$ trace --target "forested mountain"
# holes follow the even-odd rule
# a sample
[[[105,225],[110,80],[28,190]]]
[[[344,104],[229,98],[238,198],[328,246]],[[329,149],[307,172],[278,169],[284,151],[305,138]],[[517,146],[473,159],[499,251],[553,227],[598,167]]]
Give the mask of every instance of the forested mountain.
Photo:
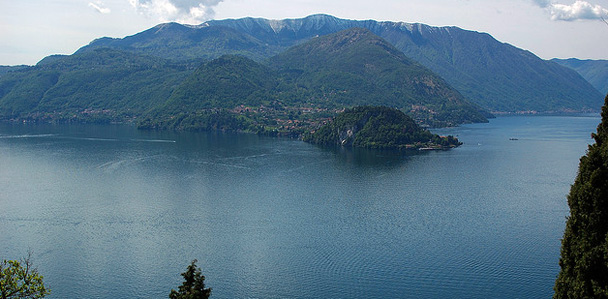
[[[553,59],[551,60],[559,64],[573,69],[581,75],[589,82],[599,91],[603,94],[608,94],[608,60],[581,60],[573,58],[568,59]]]
[[[360,28],[352,28],[340,32],[316,38],[294,47],[279,55],[271,58],[267,65],[259,63],[241,56],[226,55],[202,65],[176,89],[166,103],[160,105],[142,126],[151,128],[230,129],[252,130],[259,131],[269,127],[281,131],[285,130],[285,126],[308,127],[339,110],[360,105],[380,105],[401,108],[421,123],[434,126],[441,126],[488,121],[478,108],[468,103],[460,94],[432,72],[421,65],[409,59],[391,45],[368,30]],[[239,116],[227,114],[225,110],[229,110]],[[223,126],[220,122],[229,122],[230,126]]]
[[[400,108],[417,118],[451,124],[486,121],[479,109],[468,103],[461,94],[451,87],[441,78],[425,67],[410,59],[386,41],[366,29],[354,28],[316,38],[294,47],[270,59],[270,65],[286,76],[284,81],[308,92],[308,97],[332,102],[339,106],[348,107],[366,105],[380,105]]]
[[[128,37],[122,39],[106,38],[96,39],[76,52],[79,53],[102,48],[111,48],[173,60],[203,59],[207,60],[214,59],[227,54],[240,54],[258,60],[262,60],[277,54],[286,48],[269,45],[251,35],[226,26],[193,26],[174,23],[165,23]]]
[[[5,119],[12,118],[55,121],[103,121],[122,120],[140,115],[161,103],[169,97],[176,86],[192,72],[193,66],[186,62],[176,63],[160,58],[110,49],[100,49],[68,56],[50,56],[41,61],[37,66],[9,73],[0,78],[0,116]]]
[[[162,24],[140,33],[121,39],[101,38],[69,56],[49,56],[33,67],[0,68],[0,118],[7,119],[66,121],[118,121],[146,119],[141,127],[212,129],[243,129],[259,131],[301,130],[333,115],[339,110],[359,105],[380,105],[400,108],[421,123],[438,126],[487,120],[478,108],[500,112],[565,112],[587,111],[599,108],[601,101],[600,93],[574,71],[552,62],[543,61],[531,53],[497,41],[488,35],[452,27],[437,28],[419,24],[345,20],[325,15],[314,15],[303,19],[271,20],[249,18],[206,22],[198,26],[187,26],[174,23]]]
[[[388,41],[410,58],[427,67],[442,77],[469,100],[488,110],[498,112],[551,112],[599,110],[603,96],[577,73],[552,62],[543,60],[529,52],[496,40],[488,34],[465,30],[455,27],[435,27],[412,23],[345,20],[326,15],[315,15],[300,19],[271,20],[256,18],[247,18],[232,20],[215,20],[206,22],[198,26],[186,26],[173,23],[160,25],[138,34],[122,39],[98,39],[79,51],[102,47],[111,47],[174,59],[201,57],[214,58],[226,54],[241,54],[259,61],[277,54],[292,46],[320,36],[355,27],[365,28]]]
[[[213,129],[298,134],[345,108],[369,104],[390,106],[402,109],[424,124],[434,126],[456,125],[462,123],[488,121],[482,113],[431,71],[409,59],[387,42],[365,29],[354,28],[313,39],[263,63],[242,56],[228,55],[200,64],[200,60],[169,60],[155,56],[108,48],[91,49],[68,56],[63,55],[49,56],[33,67],[9,73],[0,78],[0,117],[7,119],[57,121],[116,121],[143,120],[139,127],[148,128],[206,130]]]
[[[11,72],[27,68],[29,67],[24,65],[20,65],[18,66],[0,66],[0,76],[1,76],[6,73]]]

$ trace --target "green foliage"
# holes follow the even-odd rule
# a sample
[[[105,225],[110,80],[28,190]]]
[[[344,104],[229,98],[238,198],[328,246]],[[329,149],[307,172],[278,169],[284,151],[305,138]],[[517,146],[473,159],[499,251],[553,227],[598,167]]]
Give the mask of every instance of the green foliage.
[[[411,33],[386,37],[388,41],[394,44],[408,56],[426,66],[437,73],[472,102],[492,111],[509,112],[526,111],[555,112],[572,110],[579,111],[600,109],[602,96],[592,86],[577,74],[568,69],[541,59],[532,53],[497,41],[488,34],[469,31],[454,27],[435,28],[424,25],[412,26]]]
[[[457,139],[451,136],[441,137],[421,128],[409,117],[399,110],[386,107],[376,107],[366,106],[349,109],[338,115],[333,121],[314,132],[304,136],[304,141],[322,145],[337,145],[351,147],[382,149],[406,149],[429,148],[448,148],[460,145]]]
[[[181,286],[178,287],[178,291],[172,289],[169,296],[170,299],[205,299],[210,297],[211,293],[211,288],[205,288],[204,279],[205,281],[205,276],[203,276],[200,269],[196,265],[197,260],[195,259],[190,264],[185,272],[181,274],[184,279],[184,281]]]
[[[570,209],[570,215],[567,220],[566,227],[562,241],[560,264],[561,270],[556,281],[554,298],[608,298],[608,292],[608,95],[602,110],[602,120],[597,129],[597,133],[592,135],[595,140],[595,144],[589,146],[587,154],[581,158],[577,176],[568,196],[568,202]]]
[[[197,57],[213,59],[225,54],[240,54],[259,61],[277,54],[293,46],[324,35],[355,27],[365,28],[389,42],[406,55],[439,75],[467,99],[485,109],[500,112],[532,111],[547,112],[598,110],[601,105],[602,95],[580,76],[571,70],[541,59],[532,53],[498,41],[488,34],[451,27],[433,27],[425,25],[388,22],[344,20],[327,15],[313,15],[302,19],[274,20],[247,18],[205,22],[209,26],[191,27],[175,24],[163,24],[123,39],[98,39],[81,50],[103,47],[109,47],[176,60]],[[368,102],[375,105],[380,103]]]
[[[0,76],[7,73],[16,71],[28,68],[29,67],[25,65],[9,66],[1,66],[0,64]]]
[[[277,56],[269,62],[269,67],[242,56],[226,55],[203,64],[177,87],[167,102],[159,106],[140,124],[140,128],[207,130],[221,127],[225,130],[233,130],[255,132],[266,135],[296,135],[315,125],[324,113],[360,105],[381,105],[402,108],[426,124],[436,126],[454,125],[462,123],[488,121],[477,108],[467,103],[461,96],[438,77],[420,65],[408,59],[386,42],[365,29],[351,29],[324,37],[320,37]],[[216,118],[218,110],[224,113],[234,113],[233,117]],[[302,116],[301,109],[315,112]],[[256,112],[247,113],[235,112],[244,110]],[[209,124],[209,117],[214,117],[214,121]]]
[[[271,65],[290,76],[282,79],[288,84],[300,87],[307,91],[307,96],[321,102],[331,102],[341,107],[350,107],[364,105],[376,105],[389,106],[403,109],[417,119],[424,119],[428,123],[436,121],[446,125],[487,121],[480,109],[468,103],[460,93],[448,85],[445,81],[428,69],[410,59],[386,41],[366,29],[353,28],[313,39],[307,43],[295,46],[269,60]],[[421,112],[432,111],[423,116]],[[412,109],[418,106],[422,109]]]
[[[30,255],[28,257],[21,260],[3,260],[0,264],[0,299],[19,298],[43,298],[50,293],[49,289],[45,288],[43,281],[43,276],[39,274],[37,269],[32,266]]]
[[[112,49],[90,49],[68,56],[49,56],[34,67],[9,73],[0,78],[0,118],[33,121],[68,122],[93,122],[100,123],[137,121],[141,128],[157,129],[249,131],[267,135],[296,135],[318,125],[320,121],[341,109],[362,105],[379,105],[400,108],[422,123],[432,126],[448,126],[463,123],[488,121],[478,108],[466,102],[462,96],[429,70],[410,60],[385,41],[365,29],[356,28],[317,38],[274,58],[266,65],[241,56],[225,55],[194,67],[197,61],[171,61],[155,57]]]
[[[162,59],[108,49],[101,49],[68,56],[55,56],[47,57],[36,66],[19,71],[10,72],[0,77],[0,118],[35,119],[53,121],[97,121],[101,118],[107,121],[128,119],[141,114],[166,101],[177,84],[192,72],[193,67],[190,62],[175,63]]]
[[[180,113],[163,116],[159,116],[145,119],[138,124],[139,129],[169,130],[200,131],[246,131],[250,125],[249,121],[245,118],[221,109],[214,109],[188,113]]]
[[[267,67],[241,56],[226,55],[202,65],[195,72],[182,82],[164,105],[160,106],[158,110],[168,113],[191,111],[197,111],[203,109],[222,108],[231,109],[239,105],[259,106],[268,100],[269,94],[276,84],[275,75]]]
[[[0,87],[4,95],[0,100],[0,112],[4,115],[17,115],[23,112],[29,112],[35,109],[48,89],[55,85],[59,79],[60,73],[54,70],[42,70],[30,72],[26,71],[9,74],[4,75],[1,80]]]
[[[254,59],[262,59],[276,54],[280,49],[263,42],[252,36],[235,29],[223,26],[214,26],[193,28],[186,25],[175,23],[161,24],[137,34],[120,39],[101,38],[80,49],[79,52],[86,52],[97,49],[110,48],[179,61],[191,59],[214,59],[226,54],[239,55],[246,55]]]

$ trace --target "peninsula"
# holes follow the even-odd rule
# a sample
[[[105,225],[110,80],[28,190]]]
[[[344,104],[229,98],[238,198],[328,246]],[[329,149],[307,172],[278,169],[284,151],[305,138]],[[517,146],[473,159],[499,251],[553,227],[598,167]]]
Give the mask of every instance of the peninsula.
[[[347,147],[356,147],[376,149],[444,149],[453,148],[461,145],[457,138],[450,136],[445,137],[434,134],[422,128],[410,117],[398,109],[379,106],[364,106],[348,109],[337,115],[334,119],[315,131],[303,136],[303,141],[321,145],[335,145]]]

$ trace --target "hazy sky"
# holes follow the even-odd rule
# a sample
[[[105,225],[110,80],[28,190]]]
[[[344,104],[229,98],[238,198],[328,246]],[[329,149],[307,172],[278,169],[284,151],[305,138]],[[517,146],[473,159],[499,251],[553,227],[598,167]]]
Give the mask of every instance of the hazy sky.
[[[566,0],[382,0],[291,0],[287,1],[257,0],[0,0],[0,65],[34,64],[47,55],[56,54],[70,54],[94,39],[105,36],[122,37],[135,34],[162,22],[173,21],[192,24],[197,24],[209,19],[239,18],[249,16],[275,19],[298,18],[317,13],[324,13],[347,19],[367,19],[412,22],[417,22],[435,26],[456,26],[466,29],[489,33],[499,40],[530,51],[545,59],[554,58],[608,59],[608,24],[601,18],[608,19],[608,0],[590,0],[586,1]]]

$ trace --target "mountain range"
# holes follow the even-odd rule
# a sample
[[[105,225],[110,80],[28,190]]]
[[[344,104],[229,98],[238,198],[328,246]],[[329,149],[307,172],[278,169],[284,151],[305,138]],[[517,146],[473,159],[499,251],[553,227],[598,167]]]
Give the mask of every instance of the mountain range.
[[[48,56],[33,67],[0,68],[0,117],[6,119],[60,121],[138,121],[143,128],[231,129],[258,131],[303,130],[333,116],[342,109],[359,105],[381,105],[400,108],[421,123],[433,126],[455,125],[460,123],[485,121],[491,113],[536,113],[597,111],[601,105],[602,95],[576,72],[555,62],[542,60],[531,53],[497,41],[487,34],[450,27],[433,27],[421,24],[346,20],[324,15],[315,15],[300,19],[272,20],[254,18],[209,21],[197,26],[166,23],[122,39],[100,38],[83,47],[72,55]]]
[[[160,105],[152,114],[156,116],[145,126],[160,127],[216,128],[219,124],[214,121],[209,124],[209,117],[218,115],[212,109],[226,109],[234,111],[235,107],[261,108],[265,111],[248,109],[244,112],[240,108],[239,114],[246,124],[234,120],[228,122],[239,127],[267,127],[289,119],[288,123],[299,125],[310,120],[302,119],[301,114],[303,108],[310,117],[313,110],[318,112],[335,111],[350,107],[368,105],[388,106],[402,109],[422,123],[435,126],[455,125],[461,123],[488,121],[480,108],[467,102],[464,97],[436,74],[407,57],[386,41],[363,28],[353,28],[315,38],[291,48],[271,58],[264,65],[242,56],[225,55],[204,64],[178,86],[164,105]],[[261,113],[265,118],[272,113],[275,124],[260,118]],[[183,116],[180,121],[176,123],[175,115]],[[293,113],[300,116],[295,119]]]
[[[249,18],[208,21],[197,26],[190,26],[174,23],[162,24],[138,34],[121,39],[101,38],[79,50],[84,51],[97,48],[108,47],[180,60],[200,57],[215,58],[225,54],[240,54],[259,61],[275,55],[292,46],[316,37],[355,27],[365,28],[389,42],[408,57],[427,67],[442,77],[470,101],[490,111],[499,113],[528,112],[599,111],[604,97],[577,73],[556,63],[541,59],[532,53],[498,41],[488,34],[451,27],[435,27],[416,23],[346,20],[327,15],[314,15],[299,19],[270,20],[259,18]]]

